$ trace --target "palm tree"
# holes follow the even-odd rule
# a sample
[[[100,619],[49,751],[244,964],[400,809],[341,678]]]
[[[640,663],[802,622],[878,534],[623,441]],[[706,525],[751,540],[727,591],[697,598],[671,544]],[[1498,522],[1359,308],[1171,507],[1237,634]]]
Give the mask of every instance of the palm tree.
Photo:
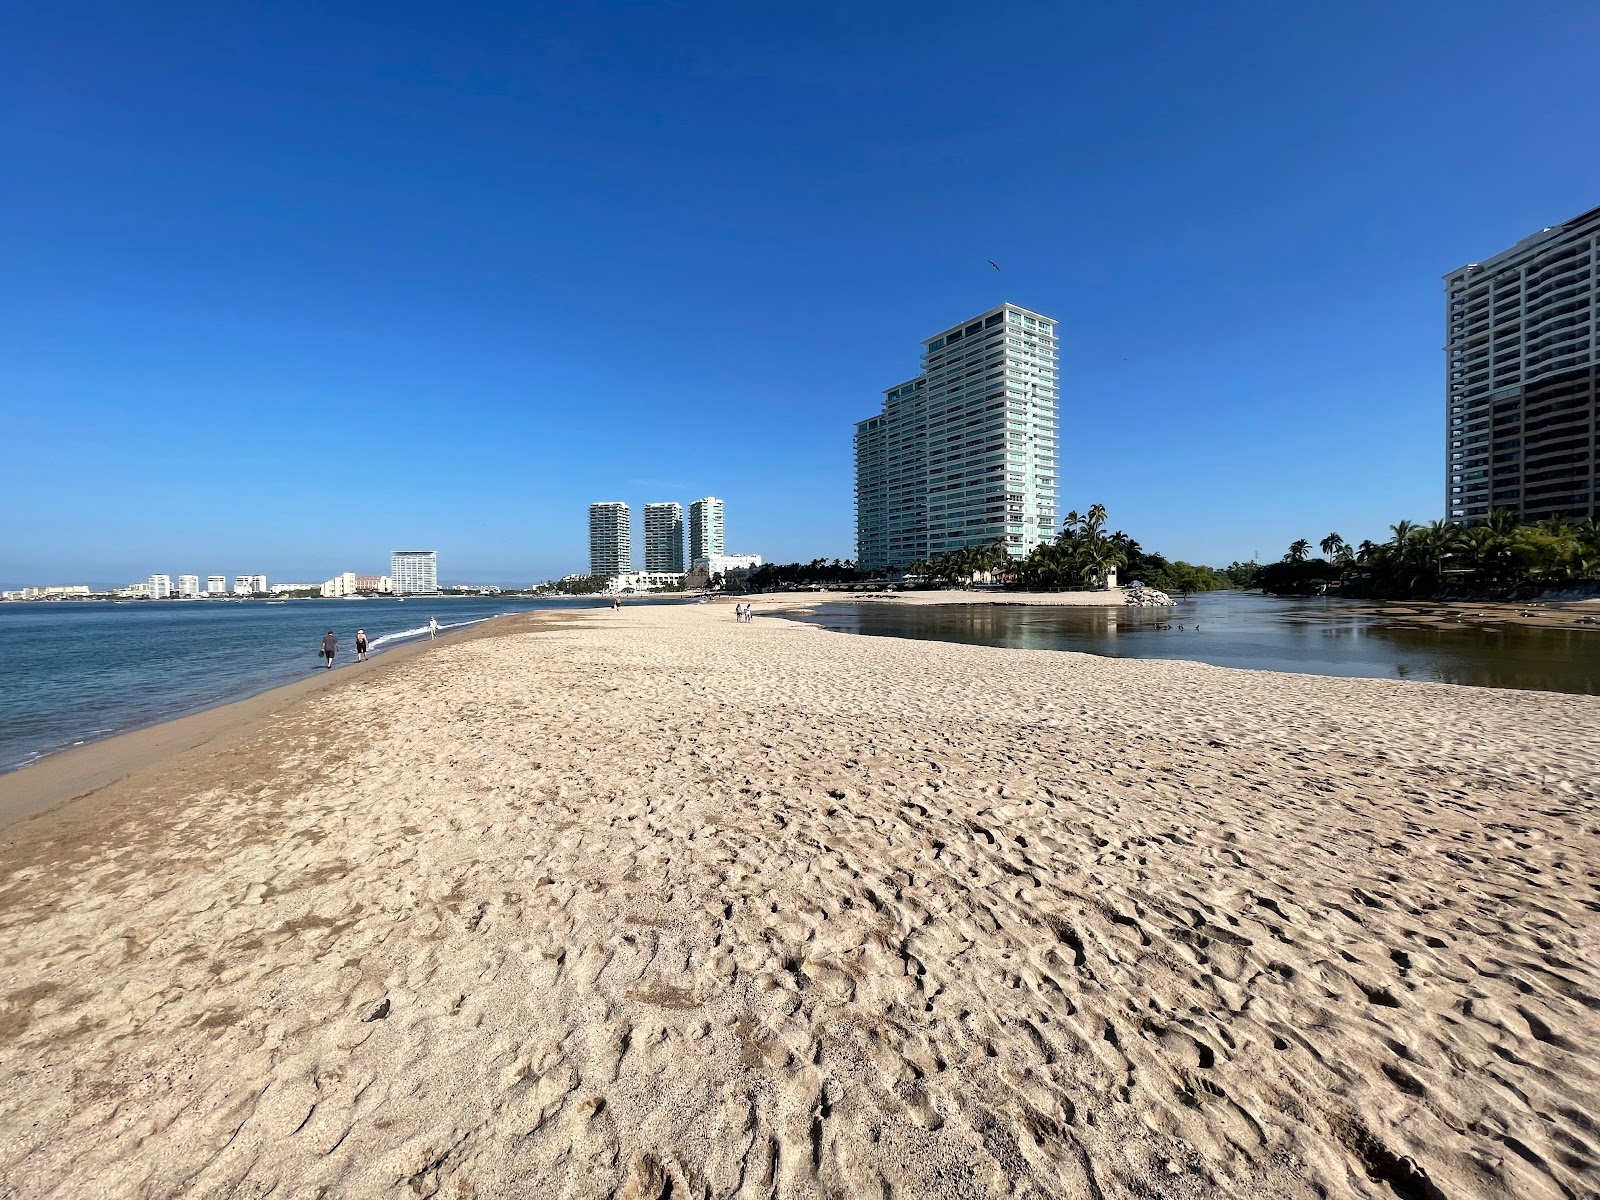
[[[1333,559],[1337,558],[1341,550],[1345,548],[1346,543],[1340,534],[1333,532],[1320,541],[1320,547],[1326,557]]]
[[[1364,539],[1360,544],[1356,553],[1356,558],[1358,562],[1365,563],[1371,560],[1378,548],[1370,539]]]
[[[1403,549],[1411,536],[1417,528],[1414,523],[1403,518],[1395,524],[1390,526],[1393,537],[1393,545]]]
[[[1291,544],[1285,557],[1285,561],[1297,563],[1304,562],[1309,556],[1311,545],[1308,540],[1301,538]]]

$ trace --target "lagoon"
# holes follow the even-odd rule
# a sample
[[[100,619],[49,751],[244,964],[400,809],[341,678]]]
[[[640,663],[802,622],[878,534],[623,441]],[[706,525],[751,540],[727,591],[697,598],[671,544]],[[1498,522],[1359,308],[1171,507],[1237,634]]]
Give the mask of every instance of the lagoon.
[[[1113,657],[1193,660],[1219,666],[1322,675],[1388,678],[1479,686],[1600,694],[1600,631],[1503,625],[1416,625],[1371,611],[1371,605],[1333,598],[1280,598],[1249,592],[1201,593],[1165,609],[1029,606],[994,604],[912,606],[889,601],[826,603],[787,615],[837,631],[869,635],[929,639],[1014,648],[1078,651]]]

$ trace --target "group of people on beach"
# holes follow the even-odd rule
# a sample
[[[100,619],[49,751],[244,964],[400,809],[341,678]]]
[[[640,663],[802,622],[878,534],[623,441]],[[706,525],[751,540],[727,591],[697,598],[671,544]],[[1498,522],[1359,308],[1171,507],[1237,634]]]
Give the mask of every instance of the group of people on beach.
[[[334,631],[329,629],[320,643],[319,657],[325,659],[325,667],[330,670],[333,668],[339,645],[339,641]],[[363,629],[357,629],[354,641],[357,662],[367,662],[370,645],[368,636]],[[436,618],[430,617],[427,628],[430,641],[437,637],[440,627]]]
[[[736,604],[735,612],[737,621],[741,623],[749,623],[753,618],[753,603],[744,602]]]

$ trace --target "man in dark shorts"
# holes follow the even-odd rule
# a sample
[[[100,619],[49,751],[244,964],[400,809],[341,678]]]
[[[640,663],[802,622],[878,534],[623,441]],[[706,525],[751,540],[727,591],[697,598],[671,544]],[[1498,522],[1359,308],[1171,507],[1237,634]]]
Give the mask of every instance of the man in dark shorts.
[[[363,629],[358,629],[355,636],[355,645],[358,661],[364,662],[367,658],[368,644],[368,638]]]
[[[332,669],[338,646],[338,640],[333,631],[329,630],[322,641],[322,654],[326,659],[327,669]]]

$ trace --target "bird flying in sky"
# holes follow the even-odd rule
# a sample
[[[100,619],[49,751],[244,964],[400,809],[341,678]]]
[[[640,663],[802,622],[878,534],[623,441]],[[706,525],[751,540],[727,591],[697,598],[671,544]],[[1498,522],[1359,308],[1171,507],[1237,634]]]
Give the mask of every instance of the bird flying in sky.
[[[992,266],[997,272],[1001,270],[997,263],[992,260],[986,260],[990,266]]]

